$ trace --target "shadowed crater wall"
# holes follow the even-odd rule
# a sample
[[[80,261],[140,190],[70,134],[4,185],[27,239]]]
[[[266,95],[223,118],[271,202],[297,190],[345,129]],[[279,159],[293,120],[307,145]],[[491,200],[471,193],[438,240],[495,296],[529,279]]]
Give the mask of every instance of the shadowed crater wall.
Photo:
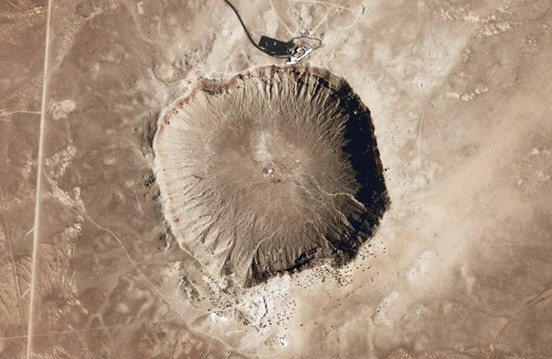
[[[344,80],[323,69],[270,66],[240,74],[225,82],[200,82],[189,94],[173,103],[160,117],[154,143],[156,176],[160,187],[165,215],[181,247],[199,260],[213,276],[229,276],[238,284],[246,286],[255,285],[280,272],[290,271],[328,259],[338,266],[354,258],[360,246],[373,235],[389,203],[369,110]]]

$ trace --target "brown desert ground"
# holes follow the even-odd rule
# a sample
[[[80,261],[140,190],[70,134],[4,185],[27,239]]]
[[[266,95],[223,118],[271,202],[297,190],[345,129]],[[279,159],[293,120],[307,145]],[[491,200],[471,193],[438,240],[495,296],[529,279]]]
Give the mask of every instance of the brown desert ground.
[[[384,359],[475,358],[552,358],[552,19],[552,0],[374,0],[232,0],[255,41],[264,35],[285,41],[306,35],[323,44],[294,66],[285,65],[285,59],[269,57],[251,44],[235,14],[223,0],[7,0],[0,4],[0,358],[380,358]],[[360,111],[343,112],[354,98]]]

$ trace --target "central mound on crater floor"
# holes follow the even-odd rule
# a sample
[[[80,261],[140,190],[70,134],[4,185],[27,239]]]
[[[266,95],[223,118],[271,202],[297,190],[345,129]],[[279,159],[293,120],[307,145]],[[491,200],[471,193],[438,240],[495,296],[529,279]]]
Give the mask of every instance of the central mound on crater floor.
[[[191,93],[175,102],[160,117],[154,144],[156,177],[160,187],[166,217],[180,245],[202,263],[210,273],[218,277],[229,275],[240,285],[252,286],[275,274],[319,263],[318,259],[333,259],[336,264],[344,263],[353,258],[362,244],[372,236],[389,203],[369,110],[345,81],[322,69],[271,66],[240,74],[225,82],[200,82]]]

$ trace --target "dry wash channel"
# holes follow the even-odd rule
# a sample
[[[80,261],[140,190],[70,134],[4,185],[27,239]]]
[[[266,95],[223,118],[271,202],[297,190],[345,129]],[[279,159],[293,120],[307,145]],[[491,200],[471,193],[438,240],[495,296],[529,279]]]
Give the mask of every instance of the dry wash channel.
[[[180,245],[197,259],[216,277],[229,276],[240,285],[251,286],[263,281],[276,273],[293,270],[328,259],[339,265],[353,258],[362,244],[372,236],[388,204],[382,169],[369,111],[345,81],[322,69],[272,66],[237,75],[225,83],[204,81],[199,83],[191,93],[175,102],[161,115],[154,143],[156,175],[161,191],[165,215]]]

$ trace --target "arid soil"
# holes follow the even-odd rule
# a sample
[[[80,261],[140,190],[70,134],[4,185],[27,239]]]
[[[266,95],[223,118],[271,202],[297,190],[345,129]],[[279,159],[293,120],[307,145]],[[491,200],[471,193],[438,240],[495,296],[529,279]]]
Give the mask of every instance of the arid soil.
[[[174,228],[165,197],[177,194],[160,185],[158,148],[158,121],[201,81],[223,84],[237,75],[268,66],[284,66],[284,60],[271,58],[251,45],[233,11],[221,0],[158,1],[120,0],[14,0],[0,3],[0,358],[546,358],[552,353],[552,106],[552,13],[550,0],[364,1],[271,0],[233,1],[255,40],[264,35],[285,41],[305,34],[322,40],[322,45],[297,65],[324,69],[347,82],[369,111],[390,204],[372,237],[359,247],[353,259],[338,267],[326,261],[300,271],[279,273],[254,286],[243,286],[213,268],[205,268],[206,250]],[[262,187],[276,188],[270,179],[285,181],[294,169],[275,166],[251,169]],[[327,179],[331,187],[351,189],[359,184],[345,161],[344,171]],[[222,141],[228,133],[219,128],[219,150],[237,148],[241,134],[236,131],[235,143]],[[169,151],[164,154],[185,164],[194,156],[208,156],[207,152],[194,151],[181,159]],[[312,147],[304,142],[300,162],[313,158]],[[325,207],[321,221],[337,215]],[[176,147],[184,151],[191,142],[185,141]],[[296,219],[318,210],[310,207]],[[272,260],[264,257],[263,263],[277,268]],[[198,218],[182,217],[189,226]],[[183,250],[183,243],[194,244],[190,251]],[[226,165],[229,175],[242,176]]]

